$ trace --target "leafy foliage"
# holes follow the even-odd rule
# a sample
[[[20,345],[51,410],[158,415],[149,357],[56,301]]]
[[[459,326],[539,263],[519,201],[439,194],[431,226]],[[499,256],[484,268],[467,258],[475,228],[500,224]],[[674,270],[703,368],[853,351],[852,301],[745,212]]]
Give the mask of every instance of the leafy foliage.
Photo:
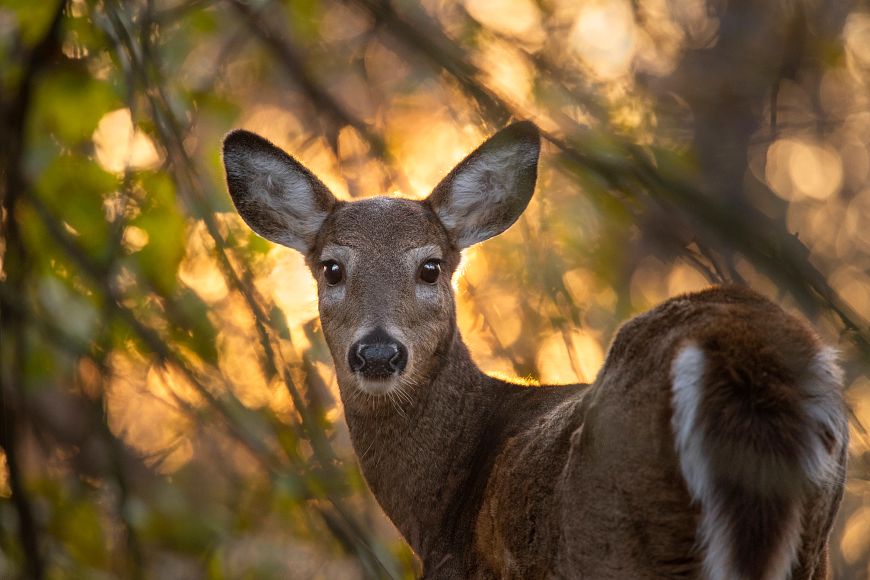
[[[37,2],[13,0],[0,4],[0,160],[3,200],[0,369],[3,393],[0,435],[0,576],[156,578],[414,577],[418,564],[372,499],[352,457],[327,349],[317,322],[313,284],[300,257],[255,237],[233,212],[225,191],[219,152],[221,137],[233,127],[254,129],[292,152],[343,198],[396,192],[420,197],[487,134],[512,118],[534,118],[547,139],[538,191],[526,215],[506,235],[468,251],[458,284],[461,329],[481,367],[549,382],[592,380],[618,322],[672,294],[723,281],[746,282],[805,314],[843,353],[854,420],[848,491],[831,546],[836,577],[860,577],[869,571],[870,438],[862,426],[870,420],[870,233],[870,160],[870,18],[857,3],[705,2],[516,0],[406,3],[372,0],[170,0]]]

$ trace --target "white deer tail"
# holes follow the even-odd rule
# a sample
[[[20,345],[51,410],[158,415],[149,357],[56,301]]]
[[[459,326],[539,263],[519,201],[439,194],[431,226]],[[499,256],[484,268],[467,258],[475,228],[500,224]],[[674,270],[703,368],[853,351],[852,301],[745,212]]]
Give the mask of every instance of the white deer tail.
[[[842,485],[843,471],[841,457],[849,436],[841,393],[841,375],[834,350],[821,348],[812,336],[786,332],[780,341],[753,337],[753,328],[723,328],[683,343],[672,364],[673,427],[680,467],[692,500],[701,508],[698,536],[706,578],[710,580],[776,580],[788,578],[796,566],[802,534],[802,510],[807,497],[824,486]]]

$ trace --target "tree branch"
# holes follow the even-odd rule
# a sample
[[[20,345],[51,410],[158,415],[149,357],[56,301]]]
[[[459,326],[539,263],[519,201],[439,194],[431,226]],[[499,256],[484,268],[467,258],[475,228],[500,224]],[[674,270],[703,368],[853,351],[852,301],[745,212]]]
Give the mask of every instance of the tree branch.
[[[27,254],[21,239],[17,212],[23,177],[24,128],[28,119],[35,79],[58,53],[61,25],[66,2],[61,0],[55,8],[46,32],[29,53],[19,85],[11,100],[2,107],[2,129],[3,138],[0,142],[0,168],[4,173],[2,197],[4,220],[4,245],[3,266],[6,276],[2,283],[4,293],[24,294],[27,276]],[[38,580],[44,577],[45,567],[39,544],[38,531],[31,503],[27,492],[18,451],[19,435],[26,430],[27,418],[25,413],[16,413],[14,409],[23,406],[14,402],[24,397],[24,358],[26,354],[24,320],[0,297],[0,335],[5,348],[0,353],[0,360],[4,359],[0,376],[0,408],[0,421],[0,444],[6,457],[13,503],[19,519],[19,537],[26,559],[25,566],[29,577]]]

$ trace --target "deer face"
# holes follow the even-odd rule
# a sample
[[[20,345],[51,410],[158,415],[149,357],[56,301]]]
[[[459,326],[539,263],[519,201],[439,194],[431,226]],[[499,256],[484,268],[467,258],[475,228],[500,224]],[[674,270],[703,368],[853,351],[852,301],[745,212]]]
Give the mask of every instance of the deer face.
[[[259,235],[302,252],[317,283],[322,328],[334,360],[343,396],[358,390],[374,396],[389,394],[406,386],[424,385],[438,367],[440,355],[449,347],[455,333],[455,303],[451,283],[462,249],[507,230],[525,209],[534,189],[539,146],[538,130],[530,123],[515,123],[495,135],[465,159],[423,200],[378,197],[352,202],[337,201],[324,185],[297,161],[261,137],[245,131],[234,131],[224,141],[224,159],[229,190],[234,204],[246,223]]]
[[[308,263],[318,283],[320,319],[342,384],[352,384],[371,394],[381,394],[411,383],[419,383],[429,370],[428,365],[443,339],[449,335],[455,315],[450,277],[459,261],[459,253],[452,245],[446,232],[430,208],[422,202],[393,198],[377,197],[338,206],[326,219]]]

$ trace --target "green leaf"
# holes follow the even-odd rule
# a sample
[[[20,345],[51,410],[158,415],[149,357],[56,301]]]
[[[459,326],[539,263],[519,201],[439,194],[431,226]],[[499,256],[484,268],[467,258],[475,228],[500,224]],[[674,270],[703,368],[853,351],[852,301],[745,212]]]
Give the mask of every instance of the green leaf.
[[[322,21],[320,4],[318,0],[290,0],[288,8],[291,17],[289,23],[297,34],[305,40],[313,40],[317,38],[320,32],[320,24]]]
[[[303,325],[303,330],[311,345],[310,349],[306,352],[314,360],[328,364],[332,364],[332,358],[322,332],[320,324],[319,318],[313,318]]]
[[[283,311],[278,307],[273,305],[270,312],[270,324],[273,329],[278,332],[279,336],[284,339],[288,340],[291,338],[289,328]]]
[[[252,253],[265,255],[275,246],[271,243],[252,231],[248,231],[247,242],[248,248]]]
[[[74,503],[62,505],[56,514],[56,524],[59,528],[59,535],[66,549],[79,563],[94,567],[103,567],[107,560],[107,547],[101,524],[101,515],[97,510],[97,504],[80,501]]]
[[[44,36],[58,7],[60,0],[40,2],[34,2],[30,0],[4,0],[3,9],[11,12],[17,21],[19,34],[27,45],[32,45]]]
[[[142,185],[146,196],[142,203],[142,213],[130,223],[145,230],[148,235],[148,243],[134,256],[143,274],[162,294],[170,295],[176,287],[178,267],[184,255],[185,246],[186,222],[176,202],[174,184],[165,174],[149,173],[143,176]]]
[[[184,325],[173,323],[170,329],[171,335],[175,341],[190,348],[205,361],[211,364],[216,364],[217,360],[216,336],[217,332],[208,317],[209,308],[195,292],[185,287],[180,290],[174,301],[175,305],[184,318]]]
[[[49,208],[53,215],[64,223],[67,230],[93,257],[102,263],[113,252],[118,250],[109,244],[109,228],[104,209],[104,199],[117,188],[118,180],[112,175],[104,171],[90,159],[65,155],[55,158],[39,175],[35,184],[37,195]]]
[[[64,68],[54,69],[40,77],[34,98],[33,111],[29,128],[29,134],[34,136],[51,135],[64,145],[75,145],[85,140],[89,140],[103,115],[121,106],[121,102],[112,86],[106,81],[95,79],[82,62]]]

